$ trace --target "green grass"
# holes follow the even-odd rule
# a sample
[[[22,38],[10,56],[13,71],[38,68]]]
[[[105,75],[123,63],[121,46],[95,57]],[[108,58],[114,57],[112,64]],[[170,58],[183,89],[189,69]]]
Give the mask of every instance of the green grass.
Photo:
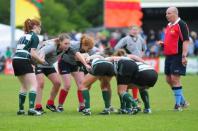
[[[78,104],[76,94],[76,87],[74,83],[69,93],[68,97],[64,106],[66,112],[60,113],[53,113],[47,110],[47,114],[39,117],[29,116],[17,116],[16,112],[18,108],[18,93],[20,85],[16,78],[13,76],[8,76],[0,75],[0,131],[8,130],[13,131],[27,131],[31,130],[38,131],[51,130],[56,131],[60,130],[91,131],[95,130],[104,131],[133,131],[131,130],[140,131],[144,130],[159,131],[193,131],[198,130],[198,124],[197,126],[198,118],[198,81],[198,75],[189,75],[182,78],[183,85],[184,89],[184,93],[186,98],[190,103],[190,107],[182,112],[173,112],[174,99],[170,87],[165,83],[165,79],[164,75],[160,75],[157,83],[155,87],[149,90],[150,94],[150,98],[153,114],[147,115],[140,113],[135,116],[112,114],[108,116],[102,116],[97,114],[102,110],[104,105],[102,99],[102,95],[99,86],[99,82],[95,83],[90,92],[91,96],[91,102],[92,116],[83,116],[76,111]],[[112,83],[113,94],[112,99],[112,105],[117,108],[119,107],[119,99],[116,93],[116,89],[115,80],[113,80]],[[43,106],[46,103],[51,86],[48,80],[46,80],[46,84],[45,86],[44,93]],[[28,101],[26,99],[26,110],[28,105]]]

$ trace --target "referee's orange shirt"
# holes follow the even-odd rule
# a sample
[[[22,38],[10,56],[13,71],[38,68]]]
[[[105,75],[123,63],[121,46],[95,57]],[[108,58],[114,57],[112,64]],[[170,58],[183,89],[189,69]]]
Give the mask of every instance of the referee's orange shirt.
[[[164,48],[164,54],[167,55],[172,55],[181,54],[182,56],[183,41],[188,40],[189,40],[189,32],[187,24],[182,20],[180,18],[173,24],[168,23],[170,24],[168,24],[165,31]]]

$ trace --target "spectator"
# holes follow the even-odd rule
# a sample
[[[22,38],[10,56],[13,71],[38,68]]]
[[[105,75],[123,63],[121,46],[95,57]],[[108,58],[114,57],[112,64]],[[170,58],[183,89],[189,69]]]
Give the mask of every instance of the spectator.
[[[5,54],[5,58],[8,59],[6,58],[11,58],[12,54],[12,52],[10,48],[11,47],[7,47]]]

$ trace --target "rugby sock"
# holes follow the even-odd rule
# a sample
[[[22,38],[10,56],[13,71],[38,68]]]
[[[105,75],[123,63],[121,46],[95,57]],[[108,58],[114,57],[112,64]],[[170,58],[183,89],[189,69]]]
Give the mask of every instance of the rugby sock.
[[[102,94],[105,105],[105,108],[109,108],[110,106],[110,95],[109,91],[102,91]]]
[[[121,95],[123,99],[126,103],[129,102],[131,103],[133,107],[137,107],[137,103],[133,100],[132,96],[127,92],[125,92],[122,94]]]
[[[42,107],[42,105],[37,103],[35,106],[36,109],[41,109]]]
[[[63,89],[60,90],[59,99],[59,105],[63,105],[67,96],[68,92],[69,91],[66,91]]]
[[[23,93],[19,93],[19,110],[24,110],[24,105],[27,93],[25,92]]]
[[[138,98],[138,89],[139,88],[136,87],[132,88],[132,90],[133,97],[136,101]]]
[[[34,105],[36,96],[36,92],[34,91],[30,91],[29,94],[29,107],[30,109],[34,108]]]
[[[175,103],[176,105],[180,105],[181,103],[182,92],[182,88],[180,87],[172,87],[172,89],[174,93],[175,99]]]
[[[120,101],[120,107],[121,109],[125,109],[126,108],[126,104],[125,104],[124,100],[123,100],[121,95],[119,95]]]
[[[78,99],[78,100],[80,104],[84,103],[83,94],[82,96],[82,91],[80,90],[77,91]]]
[[[185,102],[185,98],[184,98],[182,86],[181,87],[181,104],[184,104]]]
[[[50,100],[50,98],[47,102],[47,105],[54,105],[54,100]]]
[[[85,108],[88,109],[90,108],[90,97],[89,90],[83,90],[82,92],[85,104]]]
[[[140,91],[140,95],[142,100],[144,104],[145,109],[149,109],[150,108],[149,97],[148,91],[144,89],[143,89],[141,90]]]
[[[131,109],[131,102],[126,102],[126,109]]]

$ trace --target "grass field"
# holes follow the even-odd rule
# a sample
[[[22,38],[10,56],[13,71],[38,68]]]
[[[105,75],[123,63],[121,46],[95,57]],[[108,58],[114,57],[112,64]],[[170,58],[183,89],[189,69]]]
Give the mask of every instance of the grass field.
[[[18,109],[18,96],[19,84],[17,80],[14,76],[8,76],[0,75],[0,131],[8,130],[13,131],[38,131],[51,130],[56,131],[60,130],[91,131],[97,130],[100,131],[133,131],[131,130],[138,131],[146,130],[157,131],[198,131],[198,75],[190,75],[182,78],[184,90],[185,97],[190,103],[190,107],[182,112],[174,112],[173,109],[174,101],[172,93],[169,87],[165,82],[165,77],[161,74],[155,87],[149,90],[150,94],[150,99],[153,113],[148,115],[141,113],[134,116],[124,115],[112,114],[108,116],[102,116],[98,114],[103,109],[103,105],[102,95],[100,90],[98,82],[94,84],[90,93],[91,95],[91,102],[92,116],[83,116],[76,111],[78,104],[76,94],[76,87],[74,83],[64,106],[66,112],[60,113],[53,113],[47,110],[46,109],[47,113],[42,116],[37,117],[31,116],[17,116],[16,112]],[[119,107],[119,98],[117,97],[116,90],[115,79],[112,82],[113,95],[112,100],[112,105],[117,108]],[[46,81],[43,103],[45,105],[47,98],[49,93],[50,85],[49,81]],[[27,108],[28,102],[26,99],[26,110]]]

